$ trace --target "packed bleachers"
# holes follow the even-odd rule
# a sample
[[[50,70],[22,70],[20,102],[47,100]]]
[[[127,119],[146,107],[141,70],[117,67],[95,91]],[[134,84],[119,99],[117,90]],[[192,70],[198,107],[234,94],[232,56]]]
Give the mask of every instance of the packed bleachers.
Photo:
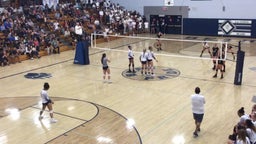
[[[60,3],[55,6],[50,7],[47,5],[29,5],[25,6],[21,9],[18,9],[10,7],[4,9],[1,14],[0,31],[1,46],[0,50],[1,62],[0,60],[2,66],[7,65],[29,59],[39,58],[44,55],[57,54],[64,50],[74,49],[76,43],[79,38],[84,38],[93,33],[100,33],[105,35],[110,34],[125,34],[134,35],[145,31],[144,22],[145,18],[135,11],[129,11],[118,4],[112,3],[108,0],[100,1],[95,0],[82,3]],[[81,25],[83,29],[83,35],[80,37],[76,32],[76,26],[77,24]],[[98,38],[97,41],[105,41],[103,36]]]

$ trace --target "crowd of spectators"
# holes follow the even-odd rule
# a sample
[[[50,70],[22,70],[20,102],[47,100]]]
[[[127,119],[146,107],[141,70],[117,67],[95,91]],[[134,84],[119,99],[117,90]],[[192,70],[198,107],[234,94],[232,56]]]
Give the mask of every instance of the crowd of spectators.
[[[60,38],[70,41],[70,44],[75,44],[77,40],[86,39],[89,33],[103,34],[101,36],[106,38],[108,34],[134,35],[138,33],[141,33],[147,30],[148,24],[144,16],[135,11],[129,11],[118,4],[113,3],[108,0],[91,0],[89,1],[82,1],[78,3],[60,3],[53,7],[49,7],[47,4],[43,5],[28,5],[18,9],[10,7],[4,9],[0,15],[0,32],[2,35],[0,41],[1,45],[0,50],[0,62],[2,66],[7,65],[11,63],[20,62],[19,55],[26,55],[31,59],[40,57],[39,51],[47,51],[48,54],[56,53],[60,53]],[[77,28],[77,26],[82,27],[82,34]]]
[[[256,144],[256,104],[254,104],[250,113],[248,114],[245,113],[244,107],[241,107],[237,112],[238,115],[240,119],[239,120],[236,125],[235,125],[233,129],[233,133],[230,135],[229,136],[228,144]]]

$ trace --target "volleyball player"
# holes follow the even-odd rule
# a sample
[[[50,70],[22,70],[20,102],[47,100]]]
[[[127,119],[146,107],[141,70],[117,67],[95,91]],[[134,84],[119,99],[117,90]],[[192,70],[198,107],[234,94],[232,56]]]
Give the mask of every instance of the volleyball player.
[[[213,68],[211,69],[215,70],[216,68],[217,60],[219,56],[219,49],[217,45],[218,44],[214,44],[214,46],[212,48],[212,52],[213,64]]]
[[[207,42],[203,42],[203,50],[201,52],[200,56],[201,58],[205,50],[207,50],[210,56],[211,57],[212,57],[211,50],[210,52],[210,47]]]
[[[129,49],[128,52],[129,66],[128,64],[129,68],[128,72],[132,72],[136,73],[135,72],[134,65],[134,55],[132,49],[132,48],[129,44],[128,49]],[[131,70],[131,65],[132,67],[132,71]]]
[[[223,59],[222,60],[220,56],[218,60],[217,59],[216,71],[215,75],[212,77],[216,78],[218,73],[218,70],[220,70],[221,75],[221,79],[223,79],[224,68],[225,62]]]
[[[232,54],[233,58],[233,61],[235,61],[235,54],[232,48],[233,48],[232,45],[228,45],[227,48],[227,52]]]
[[[160,31],[157,35],[157,40],[154,44],[154,46],[157,50],[158,51],[162,50],[162,45],[160,39],[162,35],[162,34]]]
[[[163,34],[160,32],[158,32],[157,37],[159,40]]]
[[[148,52],[147,54],[146,49],[143,49],[143,51],[140,56],[140,59],[139,57],[142,66],[141,70],[141,74],[145,73],[146,75],[147,73],[147,62]]]
[[[157,62],[158,62],[155,56],[154,55],[152,46],[149,46],[148,51],[149,49],[148,53],[147,62],[148,74],[152,73],[151,74],[153,77],[154,74],[154,70],[153,59]]]
[[[43,118],[43,116],[42,115],[45,110],[46,106],[47,107],[50,113],[51,120],[49,121],[52,123],[56,123],[57,121],[57,120],[53,118],[53,109],[52,104],[54,104],[54,102],[50,99],[47,91],[49,90],[50,86],[47,82],[45,83],[44,84],[43,89],[41,91],[40,96],[41,94],[42,106],[42,110],[40,111],[39,120],[42,120]]]
[[[110,70],[108,65],[108,61],[109,62],[111,61],[107,58],[106,53],[103,53],[102,56],[101,60],[103,71],[103,81],[106,82],[107,82],[106,79],[106,75],[108,75],[108,83],[111,83],[110,78]]]
[[[222,45],[222,49],[221,53],[217,54],[219,55],[217,60],[216,69],[215,69],[216,71],[215,75],[212,77],[216,78],[218,73],[218,69],[220,71],[221,75],[221,80],[223,78],[223,74],[225,71],[225,58],[224,60],[225,56],[225,44]]]

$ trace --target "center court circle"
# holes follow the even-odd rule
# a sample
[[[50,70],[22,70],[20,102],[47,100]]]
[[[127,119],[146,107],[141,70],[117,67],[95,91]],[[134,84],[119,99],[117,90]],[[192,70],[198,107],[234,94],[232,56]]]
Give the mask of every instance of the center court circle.
[[[137,67],[135,68],[135,72],[129,72],[129,70],[127,69],[122,72],[122,76],[129,79],[143,81],[153,81],[164,80],[174,78],[179,76],[180,75],[180,71],[176,69],[172,68],[157,66],[155,67],[154,68],[154,75],[148,74],[141,74],[141,67]]]

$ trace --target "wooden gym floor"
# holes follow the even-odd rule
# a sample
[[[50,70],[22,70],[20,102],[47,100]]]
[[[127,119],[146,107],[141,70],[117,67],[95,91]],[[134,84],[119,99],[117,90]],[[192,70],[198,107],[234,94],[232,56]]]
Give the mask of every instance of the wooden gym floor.
[[[256,92],[256,83],[255,79],[256,69],[255,59],[256,53],[254,39],[234,38],[228,38],[230,43],[236,45],[238,40],[242,40],[242,48],[246,53],[244,64],[242,85],[233,85],[236,62],[230,60],[226,61],[226,71],[223,79],[211,77],[216,73],[212,70],[212,60],[199,59],[202,44],[192,45],[183,43],[182,45],[170,42],[164,42],[163,51],[156,52],[159,63],[155,63],[157,74],[161,79],[147,80],[137,72],[137,79],[131,79],[124,74],[128,67],[127,50],[127,45],[123,43],[124,39],[116,40],[102,46],[116,47],[115,51],[106,51],[90,48],[90,65],[73,65],[75,51],[70,50],[56,55],[45,56],[40,59],[28,60],[21,63],[0,68],[1,75],[0,80],[0,144],[41,144],[45,143],[54,144],[148,144],[226,144],[228,135],[232,133],[232,128],[239,119],[235,112],[241,107],[245,107],[246,112],[249,113],[253,104],[252,99]],[[194,123],[191,110],[190,96],[198,85],[206,100],[205,115],[198,138],[193,138]],[[39,94],[44,82],[49,82],[50,86],[49,94],[55,102],[54,107],[54,115],[58,122],[53,124],[49,121],[49,112],[44,112],[44,119],[39,122],[38,117],[41,106]],[[100,59],[104,51],[111,60],[110,64],[112,84],[103,83]],[[145,41],[132,43],[133,50],[141,52],[144,47],[152,44],[152,42]],[[164,38],[172,38],[202,40],[206,37],[168,35]],[[169,77],[157,70],[162,70],[176,69],[179,73],[174,77]],[[29,73],[50,74],[36,79],[28,79],[23,76]],[[139,69],[138,53],[135,53],[135,67]],[[222,40],[226,38],[207,37],[214,40]],[[207,51],[203,57],[207,57]],[[172,55],[181,55],[182,57]],[[163,75],[164,79],[159,75]]]

